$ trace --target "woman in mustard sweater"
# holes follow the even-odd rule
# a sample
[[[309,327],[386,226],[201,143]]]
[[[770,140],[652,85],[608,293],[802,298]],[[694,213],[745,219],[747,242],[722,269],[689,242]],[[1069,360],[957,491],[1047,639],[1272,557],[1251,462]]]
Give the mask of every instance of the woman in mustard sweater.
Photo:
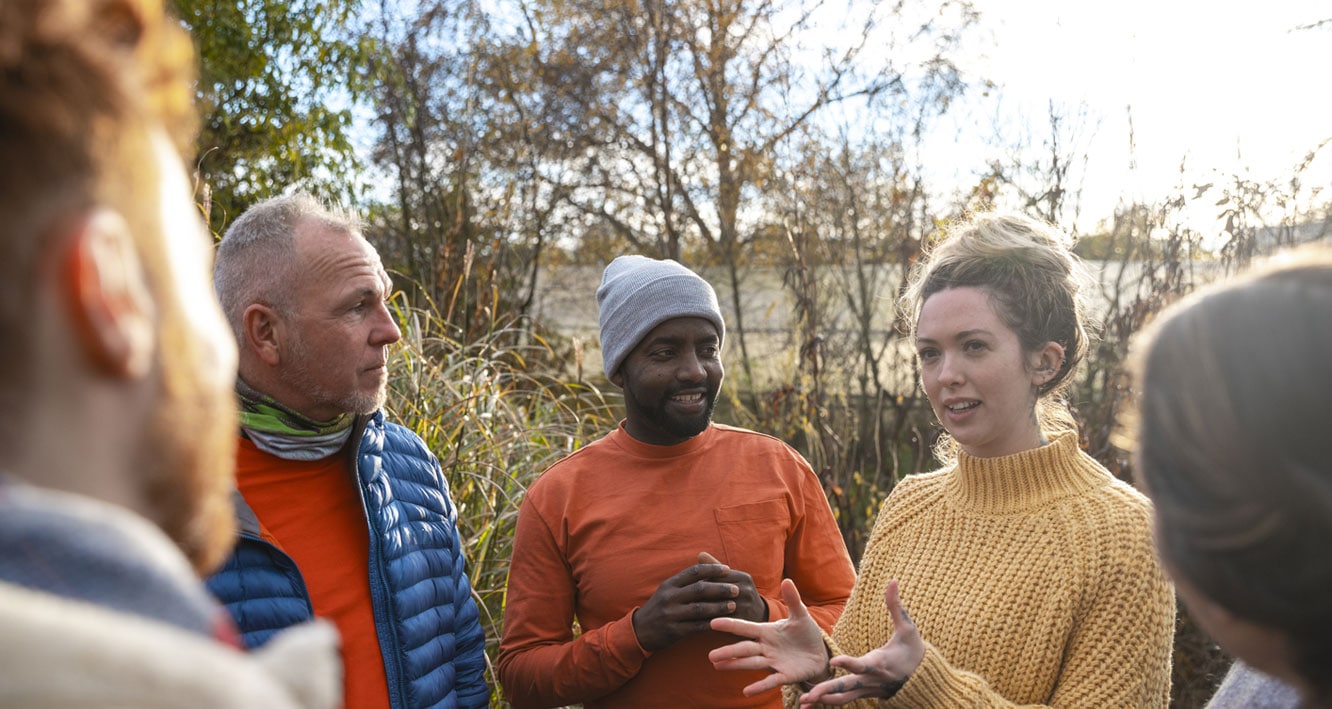
[[[1024,216],[987,214],[956,225],[917,267],[903,302],[917,350],[922,385],[946,434],[940,445],[943,469],[903,479],[888,497],[871,534],[848,605],[829,638],[801,613],[795,585],[783,583],[791,617],[773,624],[714,619],[712,628],[746,638],[709,655],[717,669],[766,669],[772,674],[744,690],[753,694],[789,684],[788,703],[904,707],[1165,707],[1168,703],[1175,608],[1173,589],[1153,554],[1149,501],[1081,451],[1074,421],[1061,396],[1088,344],[1079,297],[1081,267],[1059,230]]]

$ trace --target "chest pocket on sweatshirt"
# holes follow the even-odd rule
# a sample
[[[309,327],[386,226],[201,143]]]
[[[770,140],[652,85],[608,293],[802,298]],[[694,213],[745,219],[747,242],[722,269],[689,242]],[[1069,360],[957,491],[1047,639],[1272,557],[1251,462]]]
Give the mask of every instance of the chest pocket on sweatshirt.
[[[714,513],[723,545],[722,561],[733,568],[750,574],[759,589],[776,589],[781,582],[786,542],[790,532],[791,520],[786,500],[783,497],[714,509]]]

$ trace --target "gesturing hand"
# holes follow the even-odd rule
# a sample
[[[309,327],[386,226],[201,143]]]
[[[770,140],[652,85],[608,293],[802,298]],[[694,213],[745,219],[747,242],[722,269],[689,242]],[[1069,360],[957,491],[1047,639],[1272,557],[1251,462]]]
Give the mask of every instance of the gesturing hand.
[[[634,631],[641,646],[650,651],[656,651],[669,646],[684,637],[707,630],[710,619],[735,613],[740,589],[737,584],[726,580],[731,570],[721,563],[700,563],[689,567],[662,582],[645,604],[634,612],[632,620]]]
[[[893,635],[886,644],[860,657],[838,656],[831,659],[830,666],[844,670],[849,674],[820,683],[799,698],[802,705],[820,704],[842,705],[861,698],[889,698],[901,689],[909,676],[921,663],[925,654],[925,646],[914,623],[900,603],[898,582],[890,579],[885,592],[885,602],[894,626]]]
[[[818,626],[808,613],[795,585],[790,579],[783,579],[781,586],[782,598],[789,608],[789,617],[776,622],[758,623],[726,617],[714,619],[711,623],[712,629],[748,639],[715,649],[709,653],[709,659],[717,670],[765,670],[772,674],[744,688],[743,693],[748,697],[785,685],[828,676],[828,655]]]

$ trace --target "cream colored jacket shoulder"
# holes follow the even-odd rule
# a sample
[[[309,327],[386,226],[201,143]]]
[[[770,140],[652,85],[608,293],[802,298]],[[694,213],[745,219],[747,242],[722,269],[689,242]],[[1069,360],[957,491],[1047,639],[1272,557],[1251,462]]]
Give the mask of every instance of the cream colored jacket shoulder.
[[[208,638],[141,617],[0,582],[0,707],[31,709],[66,707],[92,707],[148,709],[193,708],[332,709],[340,705],[341,680],[336,631],[324,621],[285,631],[260,652],[248,654]]]

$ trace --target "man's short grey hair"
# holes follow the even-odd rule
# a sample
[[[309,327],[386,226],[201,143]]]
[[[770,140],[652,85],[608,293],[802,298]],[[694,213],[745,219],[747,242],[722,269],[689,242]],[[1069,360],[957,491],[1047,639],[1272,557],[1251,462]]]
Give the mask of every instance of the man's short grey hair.
[[[298,225],[313,221],[329,229],[355,236],[361,236],[361,223],[355,213],[340,207],[331,207],[307,192],[295,192],[261,201],[244,212],[229,226],[217,248],[214,271],[214,286],[226,317],[239,342],[243,337],[243,313],[250,304],[261,303],[286,314],[292,310],[292,293],[297,274],[293,269],[294,235]]]

